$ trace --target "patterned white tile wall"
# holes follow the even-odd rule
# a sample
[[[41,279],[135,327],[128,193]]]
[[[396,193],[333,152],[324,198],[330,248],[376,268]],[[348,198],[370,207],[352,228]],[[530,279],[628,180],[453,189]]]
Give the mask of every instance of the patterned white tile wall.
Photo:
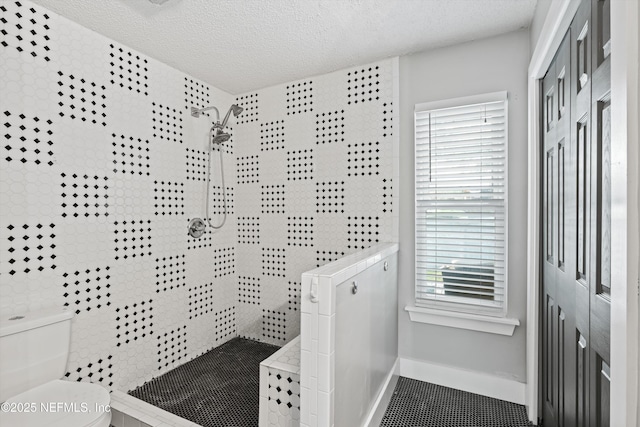
[[[274,368],[267,368],[268,385],[267,398],[260,401],[265,400],[267,405],[266,416],[266,422],[259,424],[265,427],[298,427],[300,424],[300,375]]]
[[[235,100],[232,96],[26,1],[1,1],[0,6],[0,122],[1,126],[0,191],[0,310],[7,315],[48,306],[69,306],[76,314],[72,326],[72,339],[67,378],[95,382],[111,389],[128,390],[236,336],[237,286],[236,216],[234,202],[235,174],[234,136],[222,149],[232,213],[223,229],[195,241],[186,235],[188,219],[205,216],[207,133],[215,116],[210,114],[197,119],[190,116],[189,107],[215,105],[224,110]],[[212,222],[220,221],[221,192],[219,172],[214,161],[211,206]]]
[[[298,427],[300,423],[300,358],[301,354],[300,337],[299,335],[260,364],[260,404],[259,427]]]
[[[299,296],[302,273],[378,242],[397,241],[397,189],[398,139],[393,127],[397,120],[397,60],[387,60],[272,87],[236,97],[236,102],[245,108],[235,128],[237,167],[234,198],[238,221],[237,253],[242,262],[238,263],[238,332],[242,336],[282,346],[300,333],[300,311]]]

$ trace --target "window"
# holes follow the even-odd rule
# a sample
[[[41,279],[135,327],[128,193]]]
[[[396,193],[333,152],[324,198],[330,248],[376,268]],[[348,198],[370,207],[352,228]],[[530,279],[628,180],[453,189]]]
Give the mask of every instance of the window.
[[[426,307],[499,316],[506,315],[507,207],[507,93],[496,93],[416,105],[415,110],[415,153],[416,305]]]

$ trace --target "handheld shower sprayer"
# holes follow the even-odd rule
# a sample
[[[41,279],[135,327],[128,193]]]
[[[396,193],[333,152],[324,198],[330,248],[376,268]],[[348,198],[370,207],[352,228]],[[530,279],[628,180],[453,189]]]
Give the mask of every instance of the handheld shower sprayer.
[[[214,144],[220,144],[230,139],[230,134],[224,132],[219,128],[218,127],[216,131],[216,126],[212,127],[210,131],[211,135],[211,143]]]
[[[213,106],[199,109],[191,106],[191,115],[196,118],[200,117],[200,114],[206,111],[215,110],[217,119],[210,130],[209,135],[211,144],[221,144],[230,139],[230,134],[223,131],[231,114],[236,117],[242,113],[243,108],[233,103],[226,114],[222,123],[220,123],[220,117],[219,110]],[[215,225],[211,224],[209,216],[210,177],[211,161],[211,152],[213,148],[212,146],[209,151],[207,170],[206,216],[205,219],[211,228],[218,229],[222,227],[226,222],[227,214],[226,187],[225,189],[222,155],[222,148],[219,151],[221,186],[223,197],[223,219],[219,225]],[[204,232],[204,221],[198,218],[196,218],[190,222],[188,229],[189,235],[198,239]]]

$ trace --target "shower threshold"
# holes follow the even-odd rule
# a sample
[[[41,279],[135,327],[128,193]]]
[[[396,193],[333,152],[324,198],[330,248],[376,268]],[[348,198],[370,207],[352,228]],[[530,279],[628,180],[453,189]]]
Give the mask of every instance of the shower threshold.
[[[279,349],[279,347],[242,338],[234,338],[226,343],[150,381],[128,393],[134,397],[204,427],[225,427],[229,426],[248,427],[257,427],[259,410],[259,367],[261,362]]]

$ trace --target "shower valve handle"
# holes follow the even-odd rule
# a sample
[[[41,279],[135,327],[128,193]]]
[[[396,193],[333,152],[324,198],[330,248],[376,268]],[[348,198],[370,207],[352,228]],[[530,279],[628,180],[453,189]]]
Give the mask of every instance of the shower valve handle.
[[[204,234],[206,226],[203,220],[199,218],[194,218],[189,222],[188,229],[188,234],[193,237],[195,238],[199,238],[200,237]]]

